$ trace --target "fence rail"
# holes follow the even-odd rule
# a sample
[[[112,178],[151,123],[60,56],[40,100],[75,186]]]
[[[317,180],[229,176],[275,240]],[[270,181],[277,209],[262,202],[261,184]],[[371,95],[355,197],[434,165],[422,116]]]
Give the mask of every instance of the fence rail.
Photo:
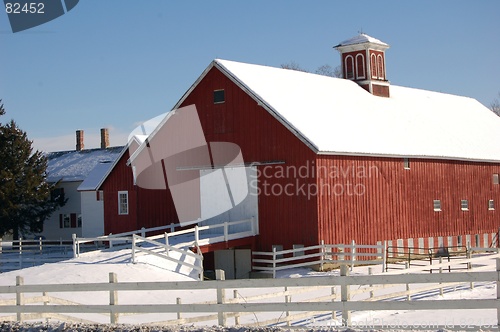
[[[137,254],[142,253],[155,256],[175,263],[182,266],[185,266],[196,271],[199,280],[203,280],[203,257],[198,247],[196,253],[189,250],[181,249],[155,241],[149,238],[145,238],[137,235],[133,235],[132,242],[132,263],[137,263]],[[194,264],[186,262],[185,258],[181,259],[178,259],[171,256],[171,252],[177,253],[181,255],[185,255],[194,259]],[[140,243],[146,243],[152,245],[152,248],[141,247]]]
[[[385,261],[385,245],[361,245],[354,242],[348,245],[344,244],[331,245],[327,244],[322,243],[318,245],[278,251],[275,247],[272,252],[253,252],[252,267],[253,271],[261,271],[271,273],[274,279],[277,272],[283,270],[291,268],[317,266],[322,270],[329,264],[334,265],[342,265],[347,264],[352,268],[357,265],[363,265],[378,264],[382,265],[381,270],[384,271]]]
[[[46,240],[41,238],[37,239],[27,239],[19,238],[18,240],[10,241],[3,241],[0,237],[0,272],[6,272],[34,266],[52,262],[56,262],[70,258],[70,253],[72,246],[71,241],[55,240]]]
[[[362,275],[350,276],[347,265],[343,265],[340,276],[305,278],[229,280],[173,282],[118,282],[115,274],[110,272],[109,283],[25,285],[21,277],[16,277],[16,286],[0,286],[0,294],[4,296],[10,294],[15,295],[15,299],[7,299],[0,301],[0,318],[4,320],[22,320],[45,318],[61,320],[88,321],[88,318],[68,316],[75,313],[105,315],[109,317],[109,322],[115,324],[126,314],[163,313],[162,317],[171,319],[160,322],[167,324],[207,321],[216,321],[219,325],[226,326],[232,325],[229,319],[234,318],[234,325],[244,324],[250,320],[242,318],[265,312],[281,312],[281,319],[262,320],[260,324],[290,323],[295,320],[323,313],[334,319],[338,319],[337,313],[341,313],[342,326],[352,326],[351,311],[392,310],[440,310],[463,309],[496,309],[498,323],[500,323],[500,293],[492,299],[424,300],[426,301],[413,300],[413,295],[452,283],[463,283],[478,282],[495,283],[500,290],[500,255],[490,255],[497,260],[495,271],[484,271],[426,274],[412,272],[419,271],[424,267],[416,267],[399,274],[395,271],[378,275]],[[180,291],[204,291],[212,296],[211,300],[200,303],[182,303],[182,299],[165,296],[165,303],[119,304],[120,292],[161,291]],[[74,302],[49,296],[48,293],[85,292],[109,292],[109,302],[105,304],[78,304]],[[388,293],[386,289],[394,284],[416,286],[421,287]],[[262,294],[244,297],[237,294],[256,288]],[[314,292],[322,289],[321,294],[304,299],[302,295],[307,292]],[[404,301],[380,301],[383,299],[396,298],[406,297]],[[217,270],[218,279],[223,279],[223,271]],[[379,289],[383,289],[382,294],[377,296],[372,294]],[[471,263],[479,258],[462,259]],[[29,293],[44,294],[27,297]],[[446,262],[435,266],[440,267],[450,263]],[[358,286],[355,290],[351,291],[351,286]],[[419,284],[428,284],[424,288]],[[186,313],[191,317],[183,317]],[[281,300],[268,301],[276,298]]]

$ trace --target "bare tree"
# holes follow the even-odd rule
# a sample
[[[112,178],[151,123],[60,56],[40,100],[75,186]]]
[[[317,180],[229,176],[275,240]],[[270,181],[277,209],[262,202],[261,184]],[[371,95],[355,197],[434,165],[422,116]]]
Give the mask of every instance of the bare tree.
[[[334,68],[327,64],[326,64],[319,67],[318,68],[315,72],[317,74],[325,76],[340,78],[342,78],[342,72],[341,67],[340,65]]]
[[[340,78],[342,78],[342,73],[341,66],[338,66],[334,68],[327,64],[326,64],[317,68],[315,72],[316,74],[326,76]],[[280,64],[281,68],[286,69],[299,71],[304,72],[309,72],[309,71],[303,68],[298,64],[293,61],[289,63]]]
[[[300,65],[293,61],[292,62],[283,64],[281,64],[281,68],[286,69],[299,71],[304,72],[308,72],[307,70],[303,69]]]
[[[500,103],[499,99],[495,99],[490,105],[490,109],[497,115],[500,116]],[[498,94],[498,95],[500,99],[500,91]]]

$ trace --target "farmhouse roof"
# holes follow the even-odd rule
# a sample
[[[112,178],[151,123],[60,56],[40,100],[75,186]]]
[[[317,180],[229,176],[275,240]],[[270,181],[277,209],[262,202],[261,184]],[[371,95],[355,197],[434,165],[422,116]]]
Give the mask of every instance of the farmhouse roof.
[[[111,147],[104,149],[92,149],[77,151],[73,150],[67,151],[52,152],[47,154],[48,161],[47,170],[47,182],[57,182],[59,181],[68,182],[84,181],[94,168],[101,163],[110,163],[115,161],[124,147],[122,145],[117,147]]]
[[[391,85],[391,96],[387,98],[372,95],[355,83],[349,80],[291,70],[224,60],[214,60],[190,90],[194,87],[213,66],[217,67],[313,149],[319,153],[347,155],[365,155],[419,157],[484,161],[500,161],[500,118],[475,99],[443,93]]]

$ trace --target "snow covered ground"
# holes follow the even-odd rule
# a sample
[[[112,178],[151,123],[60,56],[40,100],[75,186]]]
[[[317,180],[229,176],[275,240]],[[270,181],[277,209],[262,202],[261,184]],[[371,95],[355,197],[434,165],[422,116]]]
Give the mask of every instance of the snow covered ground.
[[[16,276],[23,276],[25,285],[34,284],[83,283],[108,282],[110,272],[116,273],[119,282],[132,281],[187,281],[196,279],[194,273],[185,267],[173,266],[159,258],[140,256],[138,264],[132,264],[130,249],[114,249],[116,250],[97,251],[83,254],[78,258],[0,274],[0,285],[15,285]],[[370,330],[372,325],[383,326],[395,330],[412,328],[427,329],[435,332],[435,325],[444,325],[451,330],[465,330],[472,325],[477,330],[489,331],[497,322],[496,310],[467,310],[403,311],[383,311],[353,312],[352,317],[353,326],[360,330]],[[131,292],[120,292],[119,297],[120,304],[135,303],[175,303],[176,297],[181,297],[184,303],[196,303],[215,300],[213,292],[205,291],[180,291],[170,292],[162,291],[148,292],[144,291],[140,296]],[[444,299],[496,298],[496,287],[494,283],[476,283],[474,290],[467,287],[457,287],[456,291],[450,289],[441,297],[438,292],[429,292],[419,297],[423,300]],[[51,295],[84,304],[105,304],[109,302],[109,295],[104,292],[90,292],[85,294],[79,293],[63,293]],[[330,314],[325,314],[295,322],[293,326],[302,328],[323,330],[337,328],[339,320],[332,320]],[[132,331],[140,325],[144,328],[147,321],[157,321],[166,320],[163,314],[146,314],[148,315],[120,316],[120,323],[129,324],[124,330]],[[324,272],[317,272],[304,268],[281,271],[278,278],[301,278],[331,275],[338,275],[338,271]],[[89,331],[97,329],[96,325],[86,330],[84,325],[55,323],[55,325],[40,325],[29,327],[37,331],[41,330],[80,331]],[[269,318],[273,313],[258,316],[252,315],[242,317],[241,325],[255,323]],[[95,314],[81,315],[80,318],[106,324],[109,320],[109,316]],[[195,331],[218,324],[215,320],[182,329]],[[491,267],[491,271],[495,270],[495,260],[486,256],[480,265]],[[362,275],[368,272],[368,267],[357,267],[350,273]],[[259,293],[259,290],[246,290],[245,297]],[[21,331],[19,325],[12,325],[9,329]],[[150,327],[140,331],[152,331],[156,328]],[[373,271],[380,272],[381,267],[377,266]],[[211,330],[225,330],[212,327]],[[230,331],[238,331],[237,327]],[[6,330],[6,325],[0,329]],[[324,288],[323,292],[330,291]],[[356,300],[356,295],[351,299]],[[353,286],[352,291],[357,289]]]

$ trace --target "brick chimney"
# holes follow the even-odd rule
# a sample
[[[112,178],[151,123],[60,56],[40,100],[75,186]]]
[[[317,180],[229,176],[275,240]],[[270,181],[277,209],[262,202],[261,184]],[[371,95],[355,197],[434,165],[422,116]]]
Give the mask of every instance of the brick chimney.
[[[101,130],[100,128],[101,138],[101,149],[105,149],[109,147],[109,133],[108,128],[102,128]]]
[[[76,133],[76,151],[79,151],[84,150],[84,131],[82,130],[77,130]]]

